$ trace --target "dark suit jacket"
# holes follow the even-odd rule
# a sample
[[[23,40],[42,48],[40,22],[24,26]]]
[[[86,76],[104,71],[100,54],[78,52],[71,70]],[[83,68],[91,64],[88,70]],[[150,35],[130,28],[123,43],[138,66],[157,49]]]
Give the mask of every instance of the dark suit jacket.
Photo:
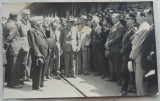
[[[138,30],[139,24],[135,24],[135,25],[127,29],[124,35],[123,36],[122,45],[121,52],[122,56],[124,54],[130,54],[130,53],[132,49],[131,39],[130,39],[135,33],[133,30],[133,29],[135,26]]]
[[[155,32],[154,27],[150,30],[148,31],[150,32],[148,32],[146,37],[142,45],[142,60],[141,58],[142,68],[145,70],[156,69],[157,67],[156,51],[155,36]],[[150,52],[154,52],[154,54],[152,58],[152,60],[149,60],[148,58],[150,54]]]
[[[125,28],[119,21],[118,25],[114,26],[116,25],[113,25],[109,34],[107,38],[107,41],[106,41],[108,44],[108,46],[112,52],[120,52],[120,50],[122,46],[122,39],[125,29]]]
[[[14,56],[18,55],[19,51],[21,47],[20,39],[18,38],[20,38],[18,30],[18,25],[16,24],[17,23],[11,20],[10,19],[4,27],[3,31],[3,35],[5,47],[6,50],[7,48],[7,52],[8,51],[10,55],[16,55]]]
[[[47,42],[47,39],[45,33],[42,32],[44,31],[39,30],[41,29],[35,26],[32,26],[34,27],[30,29],[28,33],[28,40],[30,48],[31,54],[36,57],[40,57],[41,56],[45,58],[47,57],[49,50],[49,46]]]

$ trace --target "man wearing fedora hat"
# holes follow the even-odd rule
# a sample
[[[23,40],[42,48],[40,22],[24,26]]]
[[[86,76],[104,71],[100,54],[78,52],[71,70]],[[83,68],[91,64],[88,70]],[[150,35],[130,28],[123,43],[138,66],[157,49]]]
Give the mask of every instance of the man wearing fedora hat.
[[[76,27],[74,25],[74,19],[75,18],[71,17],[67,20],[67,25],[68,25],[61,33],[61,44],[62,50],[64,54],[64,62],[65,72],[65,76],[69,77],[70,76],[72,77],[76,77],[75,72],[76,60],[76,56],[75,52],[77,51],[77,47],[76,32]]]

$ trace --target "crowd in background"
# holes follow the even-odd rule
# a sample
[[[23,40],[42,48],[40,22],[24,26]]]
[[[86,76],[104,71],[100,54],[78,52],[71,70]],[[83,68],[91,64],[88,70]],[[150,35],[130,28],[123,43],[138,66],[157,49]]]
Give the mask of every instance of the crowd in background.
[[[45,79],[50,79],[54,76],[56,76],[58,80],[62,74],[65,77],[73,77],[75,78],[79,75],[89,75],[93,72],[95,76],[99,76],[107,81],[117,81],[117,86],[121,86],[121,95],[126,97],[128,92],[136,93],[139,95],[154,95],[158,92],[157,73],[156,52],[155,35],[153,18],[153,12],[152,8],[146,9],[134,9],[130,8],[121,11],[117,9],[106,9],[103,11],[98,11],[92,14],[92,13],[85,14],[83,13],[77,16],[73,16],[59,17],[58,16],[52,17],[35,16],[27,9],[22,10],[22,18],[19,20],[17,20],[17,14],[14,12],[10,13],[9,18],[3,18],[3,34],[4,46],[3,50],[4,54],[4,67],[5,76],[4,80],[7,82],[7,86],[13,88],[23,88],[19,85],[24,85],[24,82],[32,80],[32,89],[37,90],[44,86]]]

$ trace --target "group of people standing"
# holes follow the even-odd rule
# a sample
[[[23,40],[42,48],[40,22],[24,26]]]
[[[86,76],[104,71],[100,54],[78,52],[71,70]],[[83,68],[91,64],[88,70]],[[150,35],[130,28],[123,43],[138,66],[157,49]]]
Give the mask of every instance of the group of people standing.
[[[157,86],[157,72],[156,53],[155,36],[153,18],[153,12],[152,8],[150,8],[135,12],[133,10],[129,11],[116,11],[110,10],[93,14],[88,14],[87,16],[83,13],[77,17],[71,16],[65,17],[67,18],[52,17],[34,16],[30,17],[30,12],[27,8],[22,11],[22,17],[20,21],[17,21],[17,14],[13,12],[11,13],[7,22],[3,26],[4,52],[4,56],[6,55],[7,61],[4,61],[4,66],[6,66],[6,76],[7,86],[13,88],[21,88],[20,84],[24,84],[24,80],[25,81],[32,79],[32,89],[37,90],[44,86],[45,79],[50,79],[53,74],[60,80],[60,75],[64,75],[64,77],[72,77],[76,78],[79,74],[90,75],[90,72],[94,72],[94,76],[99,76],[100,74],[102,79],[106,78],[107,81],[117,81],[117,85],[122,87],[121,92],[121,96],[126,96],[129,88],[137,92],[138,95],[156,94],[158,89]]]

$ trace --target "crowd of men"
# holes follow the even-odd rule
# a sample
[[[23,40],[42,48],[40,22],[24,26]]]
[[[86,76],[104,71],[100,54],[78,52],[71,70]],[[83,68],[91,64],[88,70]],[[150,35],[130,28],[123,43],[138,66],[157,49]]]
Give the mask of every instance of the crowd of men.
[[[60,18],[56,16],[54,17],[49,17],[37,16],[31,15],[29,9],[24,9],[22,12],[22,18],[19,20],[17,20],[17,13],[11,12],[6,22],[4,17],[3,20],[3,26],[4,54],[5,80],[7,82],[7,86],[13,88],[23,88],[19,85],[24,85],[24,82],[32,80],[32,90],[38,90],[44,86],[45,79],[50,79],[54,74],[59,80],[61,74],[65,77],[73,77],[75,78],[79,75],[91,75],[90,72],[94,72],[94,76],[101,76],[102,79],[106,78],[106,81],[117,81],[117,86],[121,86],[121,95],[126,96],[128,92],[137,92],[138,95],[154,95],[158,92],[157,77],[156,49],[155,40],[155,35],[153,18],[153,12],[152,7],[148,9],[143,9],[135,11],[134,9],[130,9],[121,11],[117,10],[107,9],[92,14],[92,13],[87,14],[82,13],[78,16],[69,16]]]

